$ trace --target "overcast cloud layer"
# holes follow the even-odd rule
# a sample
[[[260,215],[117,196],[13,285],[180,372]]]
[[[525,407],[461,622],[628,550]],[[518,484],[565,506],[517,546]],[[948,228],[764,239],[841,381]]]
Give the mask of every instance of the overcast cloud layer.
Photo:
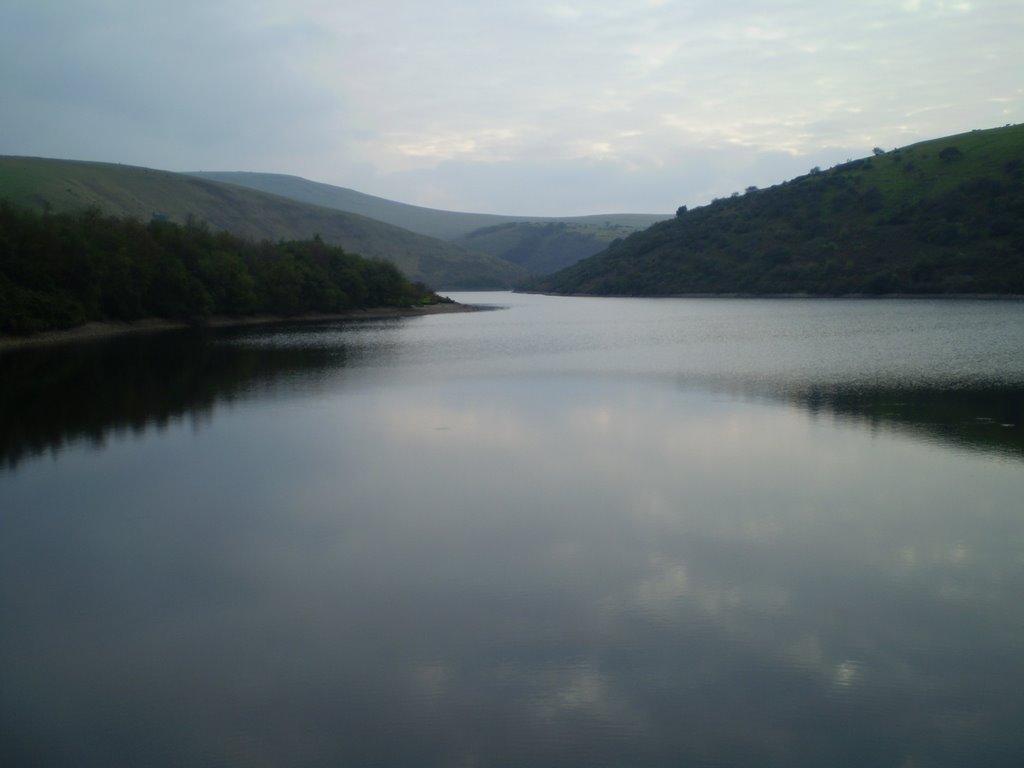
[[[1024,121],[1024,8],[1018,0],[519,0],[515,3],[441,0],[5,0],[0,8],[0,153],[108,161],[174,170],[245,170],[289,173],[394,199],[439,208],[500,213],[559,215],[614,212],[669,212],[753,185],[764,186],[854,157],[932,137]]]

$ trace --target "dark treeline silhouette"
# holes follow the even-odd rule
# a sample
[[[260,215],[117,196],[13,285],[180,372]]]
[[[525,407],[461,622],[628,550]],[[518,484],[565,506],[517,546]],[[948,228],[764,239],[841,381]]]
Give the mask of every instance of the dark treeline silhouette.
[[[127,321],[156,317],[200,323],[212,315],[244,316],[253,314],[292,315],[307,312],[336,312],[366,307],[403,306],[440,300],[422,285],[411,283],[391,262],[363,258],[323,242],[320,238],[275,243],[248,241],[199,223],[178,224],[156,220],[146,223],[133,219],[108,216],[93,208],[77,213],[37,213],[0,200],[0,332],[21,334],[70,327],[91,321]]]
[[[997,454],[1006,458],[1024,460],[1024,389],[1018,386],[977,384],[949,389],[934,387],[854,387],[814,388],[786,393],[786,398],[815,415],[828,415],[866,425],[874,429],[889,428],[934,441]]]
[[[293,389],[298,378],[313,384],[344,367],[355,351],[336,344],[328,348],[309,346],[250,345],[230,342],[235,332],[229,329],[185,329],[158,334],[127,335],[72,344],[31,347],[6,351],[0,358],[0,472],[16,468],[23,460],[46,453],[56,454],[69,445],[83,443],[102,446],[110,439],[162,429],[187,418],[200,425],[211,419],[217,406],[266,395],[284,380]],[[273,327],[287,334],[288,324]]]
[[[16,470],[23,462],[45,454],[56,454],[70,446],[99,445],[190,421],[200,426],[212,421],[221,407],[293,391],[298,387],[342,386],[346,372],[386,353],[378,346],[363,347],[356,343],[319,343],[315,325],[304,323],[300,328],[309,333],[307,344],[294,342],[295,327],[286,324],[260,329],[186,329],[158,334],[129,335],[72,344],[33,346],[5,351],[0,358],[0,472]],[[896,386],[772,387],[759,383],[729,391],[739,396],[788,402],[815,415],[853,421],[871,429],[892,429],[923,439],[996,454],[1014,461],[1024,460],[1024,390],[1017,385],[978,382],[949,389],[936,386]],[[290,340],[287,344],[272,343],[278,332]]]

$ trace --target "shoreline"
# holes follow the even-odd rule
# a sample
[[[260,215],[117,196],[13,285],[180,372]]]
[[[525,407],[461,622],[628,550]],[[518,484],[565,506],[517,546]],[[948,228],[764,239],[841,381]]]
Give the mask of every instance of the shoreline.
[[[428,315],[480,311],[480,307],[454,302],[447,302],[421,306],[395,307],[382,307],[350,310],[336,313],[308,313],[292,316],[260,315],[240,317],[214,316],[199,324],[155,318],[151,318],[128,322],[90,322],[72,328],[40,332],[26,336],[16,336],[0,334],[0,352],[11,349],[85,341],[139,333],[150,333],[191,328],[223,328],[293,323],[402,318]]]
[[[587,298],[629,298],[652,299],[822,299],[909,300],[913,299],[930,300],[1011,300],[1015,301],[1024,300],[1024,294],[982,293],[965,294],[945,293],[938,294],[906,293],[869,294],[865,293],[825,294],[800,292],[786,293],[752,293],[734,292],[712,293],[648,294],[625,294],[561,293],[513,289],[512,293],[558,297]]]

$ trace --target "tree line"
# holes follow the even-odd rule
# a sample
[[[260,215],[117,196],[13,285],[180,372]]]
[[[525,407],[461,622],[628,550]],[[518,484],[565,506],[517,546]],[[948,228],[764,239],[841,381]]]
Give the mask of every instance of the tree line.
[[[193,221],[184,224],[155,220],[145,223],[135,219],[106,215],[94,208],[75,213],[37,212],[0,200],[0,332],[19,334],[71,327],[90,321],[129,321],[154,317],[200,323],[213,315],[241,316],[259,314],[291,316],[307,312],[336,312],[360,308],[431,303],[442,300],[421,284],[410,282],[395,265],[383,260],[364,258],[323,242],[318,236],[308,240],[273,242],[247,240]]]

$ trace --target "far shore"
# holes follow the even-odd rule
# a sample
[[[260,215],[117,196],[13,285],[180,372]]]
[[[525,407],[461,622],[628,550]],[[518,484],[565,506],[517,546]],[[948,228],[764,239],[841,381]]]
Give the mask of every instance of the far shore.
[[[212,328],[265,325],[285,323],[397,318],[449,313],[478,311],[480,307],[454,302],[445,302],[431,305],[398,307],[382,307],[350,310],[337,313],[308,313],[292,316],[259,315],[238,317],[214,316],[199,324],[153,318],[129,322],[91,322],[68,329],[46,331],[24,336],[0,334],[0,351],[14,348],[89,340],[128,334],[155,332],[193,327]]]
[[[890,293],[882,294],[856,293],[834,294],[801,292],[781,293],[755,293],[733,292],[705,293],[654,294],[632,293],[615,294],[611,293],[597,294],[524,290],[515,289],[514,293],[557,297],[590,298],[682,299],[802,299],[829,300],[838,299],[899,300],[1024,300],[1024,294],[994,293]]]

